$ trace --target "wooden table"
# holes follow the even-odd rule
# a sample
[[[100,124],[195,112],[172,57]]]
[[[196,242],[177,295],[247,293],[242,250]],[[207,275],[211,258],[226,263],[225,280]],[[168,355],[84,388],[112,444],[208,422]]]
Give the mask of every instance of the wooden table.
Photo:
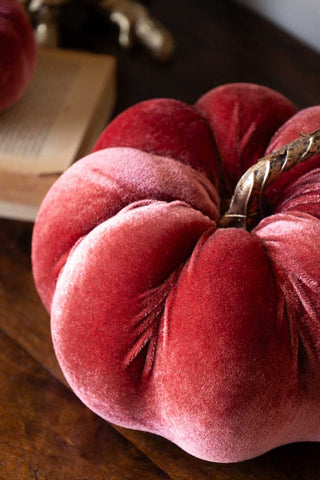
[[[54,356],[50,339],[49,318],[41,304],[33,284],[30,262],[31,224],[0,219],[0,292],[1,298],[0,331],[0,480],[124,480],[128,479],[217,480],[320,480],[320,443],[300,443],[279,448],[256,459],[237,464],[212,464],[192,457],[167,441],[152,435],[128,430],[110,425],[91,413],[68,389]],[[154,0],[151,4],[152,10],[174,33],[177,44],[176,59],[169,65],[157,65],[139,50],[130,54],[120,51],[111,32],[103,30],[102,23],[95,18],[85,25],[80,39],[64,29],[63,44],[68,47],[88,48],[94,51],[116,54],[119,60],[117,113],[135,102],[148,98],[169,96],[193,103],[200,95],[218,84],[236,81],[250,81],[268,85],[287,95],[300,107],[320,103],[320,56],[253,14],[225,0]]]

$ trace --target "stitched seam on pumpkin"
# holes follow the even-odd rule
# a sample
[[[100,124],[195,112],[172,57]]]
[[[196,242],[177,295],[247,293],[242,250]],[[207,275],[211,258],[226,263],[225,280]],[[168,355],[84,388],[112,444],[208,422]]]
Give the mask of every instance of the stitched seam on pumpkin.
[[[289,302],[287,285],[290,284],[292,293],[293,290],[295,297],[294,302],[298,301],[309,316],[308,310],[304,308],[304,304],[301,298],[301,289],[298,288],[296,280],[304,281],[303,277],[300,279],[292,272],[287,272],[283,264],[278,261],[277,264],[278,269],[281,268],[282,276],[288,278],[288,282],[280,281],[282,282],[276,280],[275,269],[273,260],[269,256],[267,247],[264,240],[259,237],[262,244],[267,253],[267,258],[271,268],[272,274],[275,279],[277,287],[282,294],[281,299],[283,303],[282,310],[282,319],[286,320],[288,326],[290,338],[291,355],[293,356],[295,364],[295,370],[297,374],[297,380],[300,386],[305,383],[302,377],[306,369],[305,363],[308,356],[308,351],[306,347],[305,334],[300,327],[297,317],[297,309],[294,309],[293,313],[289,313],[293,310],[290,307]],[[269,243],[273,243],[272,239]]]
[[[156,354],[158,347],[160,329],[167,303],[167,300],[172,289],[175,285],[181,271],[185,263],[184,261],[161,285],[152,289],[151,294],[146,295],[146,293],[143,294],[143,300],[151,301],[150,300],[153,296],[158,295],[160,290],[160,297],[152,307],[133,325],[132,329],[139,328],[139,337],[132,343],[124,360],[124,365],[127,369],[132,363],[140,355],[144,348],[148,347],[141,375],[141,379],[145,378],[150,376],[153,370],[156,358]],[[148,309],[144,308],[142,309],[145,311]],[[138,314],[135,318],[139,317]],[[134,349],[138,346],[137,350]]]
[[[259,241],[265,252],[270,272],[276,286],[277,296],[277,315],[281,309],[281,317],[285,316],[284,315],[284,310],[288,311],[288,306],[286,298],[285,293],[280,283],[275,272],[275,268],[274,263],[269,254],[268,248],[265,241],[258,235],[254,232],[250,233],[255,236]],[[287,322],[290,338],[290,351],[291,355],[295,356],[296,352],[296,343],[295,338],[296,334],[293,333],[293,328],[291,320]],[[289,318],[289,315],[286,317]]]

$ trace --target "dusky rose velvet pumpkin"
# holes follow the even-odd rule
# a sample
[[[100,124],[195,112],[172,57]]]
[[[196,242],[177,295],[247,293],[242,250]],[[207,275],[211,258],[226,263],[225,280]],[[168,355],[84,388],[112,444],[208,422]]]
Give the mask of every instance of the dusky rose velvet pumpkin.
[[[20,98],[26,87],[30,79],[35,67],[37,55],[36,45],[32,28],[25,12],[18,0],[0,0],[0,111],[10,106]]]
[[[212,90],[191,107],[175,100],[165,99],[150,100],[136,105],[119,115],[103,132],[92,154],[77,162],[61,176],[43,201],[34,228],[32,257],[35,282],[41,297],[51,315],[53,341],[57,357],[70,386],[85,404],[102,417],[119,425],[162,435],[193,455],[210,461],[233,462],[251,458],[289,441],[320,441],[320,154],[280,176],[266,192],[270,213],[251,232],[235,228],[219,228],[220,199],[231,192],[239,178],[259,157],[293,140],[303,131],[310,132],[320,127],[320,107],[313,107],[296,113],[295,107],[281,95],[268,88],[251,84],[229,84]]]

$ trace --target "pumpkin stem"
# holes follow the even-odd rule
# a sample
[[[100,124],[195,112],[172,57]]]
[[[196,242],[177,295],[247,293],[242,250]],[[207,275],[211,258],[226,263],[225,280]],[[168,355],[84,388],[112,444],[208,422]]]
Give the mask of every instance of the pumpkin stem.
[[[308,159],[312,156],[320,152],[320,128],[309,134],[301,133],[299,138],[288,144],[282,147],[278,150],[260,159],[249,169],[244,173],[237,184],[228,209],[226,213],[222,216],[219,222],[219,227],[224,228],[235,227],[250,230],[259,222],[262,217],[263,207],[262,209],[263,196],[266,189],[280,174],[291,169],[296,165]]]

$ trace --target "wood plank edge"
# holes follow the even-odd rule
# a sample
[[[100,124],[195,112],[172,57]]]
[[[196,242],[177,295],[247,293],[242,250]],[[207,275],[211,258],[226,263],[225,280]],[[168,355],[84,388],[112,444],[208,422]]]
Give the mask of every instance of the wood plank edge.
[[[1,332],[12,341],[37,363],[41,367],[51,375],[62,384],[66,389],[71,390],[70,386],[62,375],[52,369],[47,368],[46,365],[41,362],[23,345],[7,332],[4,328],[0,327]],[[153,459],[149,457],[147,453],[141,449],[139,447],[132,439],[126,436],[126,429],[122,427],[119,427],[111,423],[104,420],[104,421],[127,441],[131,444],[140,452],[155,466],[165,475],[169,478],[167,479],[176,480],[171,475],[156,463]],[[84,408],[89,408],[87,407],[83,404]]]

